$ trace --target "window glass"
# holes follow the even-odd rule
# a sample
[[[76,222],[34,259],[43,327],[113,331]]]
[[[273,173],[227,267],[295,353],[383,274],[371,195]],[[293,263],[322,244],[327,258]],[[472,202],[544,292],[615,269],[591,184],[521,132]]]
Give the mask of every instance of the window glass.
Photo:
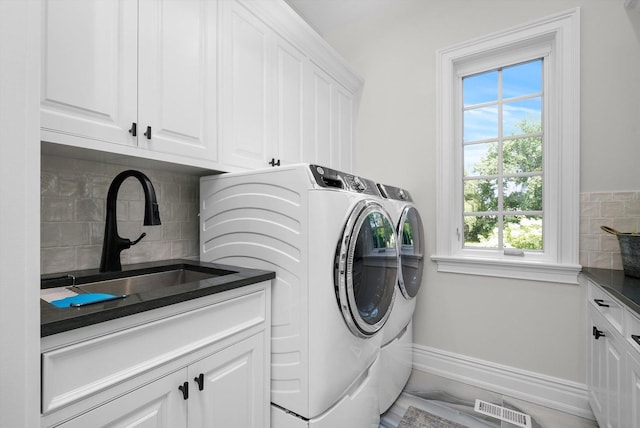
[[[464,123],[464,142],[496,138],[498,135],[499,113],[498,106],[492,106],[482,107],[465,110],[463,119]]]
[[[503,135],[505,136],[522,134],[526,132],[522,128],[522,124],[525,120],[530,123],[541,123],[542,107],[542,97],[536,97],[523,100],[504,103],[502,116],[503,126]]]
[[[463,101],[465,108],[472,105],[498,101],[498,71],[491,71],[489,72],[466,77],[463,83],[464,85],[473,87],[474,91],[463,90],[464,99]]]
[[[502,97],[506,99],[526,95],[540,93],[542,92],[542,61],[532,61],[525,63],[503,68],[502,77],[503,85],[502,92]]]
[[[490,72],[462,77],[464,105],[462,109],[463,125],[463,162],[465,247],[498,249],[513,248],[541,250],[544,219],[543,206],[543,148],[542,107],[543,103],[542,82],[543,59],[499,68]]]
[[[480,180],[469,180],[465,181],[464,197],[465,205],[465,212],[475,212],[498,211],[498,186],[497,179],[482,179]]]
[[[543,246],[542,237],[542,216],[533,216],[522,215],[518,216],[505,216],[504,239],[506,248],[514,248],[526,250],[542,250]]]
[[[512,174],[538,172],[542,173],[542,138],[539,136],[509,140],[503,143],[503,170],[505,174]]]
[[[464,164],[464,175],[467,176],[490,175],[496,175],[498,172],[498,160],[496,156],[490,156],[491,152],[496,153],[495,147],[496,143],[479,143],[477,144],[473,144],[465,145],[463,150]]]
[[[496,226],[498,223],[498,216],[464,215],[464,238],[466,246],[481,248],[487,248],[498,249],[498,236],[499,230]]]
[[[506,211],[538,211],[542,210],[542,200],[541,202],[542,191],[541,187],[542,181],[540,176],[527,177],[522,177],[503,178],[503,209]]]

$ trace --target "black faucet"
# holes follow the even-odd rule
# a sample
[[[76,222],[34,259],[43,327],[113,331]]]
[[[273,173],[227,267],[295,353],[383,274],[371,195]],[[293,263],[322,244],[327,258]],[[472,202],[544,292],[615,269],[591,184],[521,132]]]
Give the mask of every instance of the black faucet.
[[[128,239],[120,237],[117,230],[116,205],[117,195],[119,188],[126,178],[131,177],[137,178],[140,182],[143,188],[145,199],[145,204],[144,225],[161,225],[159,214],[157,200],[154,188],[151,182],[147,176],[139,171],[131,170],[127,170],[117,175],[112,182],[108,191],[106,207],[106,219],[104,239],[100,267],[99,271],[104,272],[121,271],[120,254],[122,250],[127,249],[136,244],[146,236],[146,233],[142,233],[136,240],[132,241]]]

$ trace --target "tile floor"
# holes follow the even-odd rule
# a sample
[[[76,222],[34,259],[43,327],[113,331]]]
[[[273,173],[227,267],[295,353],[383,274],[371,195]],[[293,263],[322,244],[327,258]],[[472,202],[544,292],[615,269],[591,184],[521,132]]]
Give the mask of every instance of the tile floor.
[[[528,414],[532,419],[532,428],[597,428],[598,424],[593,420],[583,418],[475,387],[446,379],[437,376],[414,371],[403,393],[390,409],[381,417],[380,428],[396,428],[408,407],[413,406],[454,422],[464,425],[470,428],[518,428],[517,426],[506,422],[477,413],[473,410],[476,398]]]

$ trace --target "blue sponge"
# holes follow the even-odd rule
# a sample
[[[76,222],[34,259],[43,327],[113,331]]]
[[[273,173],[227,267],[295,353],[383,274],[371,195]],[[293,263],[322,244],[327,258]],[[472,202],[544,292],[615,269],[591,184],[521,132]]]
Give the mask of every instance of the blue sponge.
[[[115,295],[104,293],[85,293],[49,302],[53,305],[60,308],[72,307],[79,306],[111,300],[124,297],[126,296],[122,295]]]

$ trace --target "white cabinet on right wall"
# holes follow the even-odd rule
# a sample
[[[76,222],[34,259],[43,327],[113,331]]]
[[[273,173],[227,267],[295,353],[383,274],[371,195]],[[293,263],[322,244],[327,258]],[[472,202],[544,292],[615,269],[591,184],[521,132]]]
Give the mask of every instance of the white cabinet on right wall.
[[[592,409],[599,423],[606,427],[617,428],[623,428],[623,401],[624,393],[623,388],[624,350],[622,337],[613,324],[605,319],[596,307],[592,306],[589,310],[591,333],[589,340],[589,383],[590,391],[589,396]]]
[[[588,289],[587,315],[588,319],[588,371],[589,403],[600,427],[610,428],[640,427],[640,314],[615,297],[606,290],[592,281],[587,281]]]

